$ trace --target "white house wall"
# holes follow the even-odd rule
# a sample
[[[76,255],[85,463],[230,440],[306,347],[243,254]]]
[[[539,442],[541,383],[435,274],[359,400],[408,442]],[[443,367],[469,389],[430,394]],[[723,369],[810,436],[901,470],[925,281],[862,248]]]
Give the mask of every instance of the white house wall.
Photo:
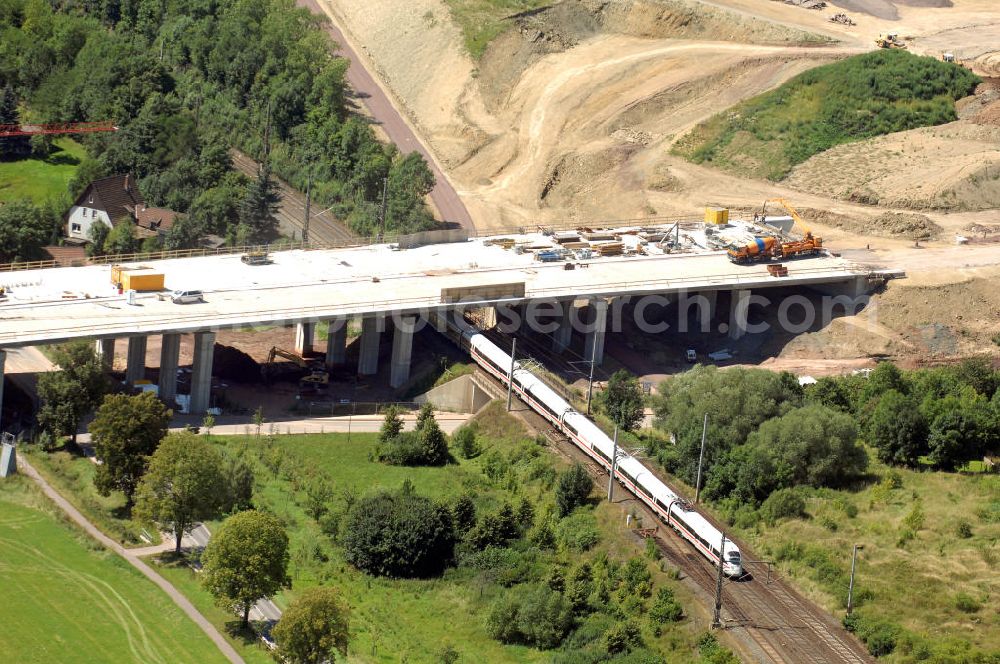
[[[67,223],[67,233],[68,237],[86,240],[90,239],[89,231],[91,226],[97,222],[103,223],[110,229],[112,226],[111,221],[106,212],[81,206],[73,206],[70,211]],[[80,230],[74,230],[78,225]]]

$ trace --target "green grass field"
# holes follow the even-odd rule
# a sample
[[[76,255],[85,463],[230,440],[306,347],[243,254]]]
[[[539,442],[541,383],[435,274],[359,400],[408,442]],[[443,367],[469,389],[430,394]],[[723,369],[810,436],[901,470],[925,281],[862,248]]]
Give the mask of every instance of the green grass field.
[[[3,607],[1,659],[6,662],[90,662],[197,663],[226,661],[216,647],[162,592],[121,559],[102,548],[53,515],[51,506],[27,478],[17,476],[0,481],[0,603]]]
[[[51,453],[29,453],[29,457],[37,470],[65,497],[93,523],[106,534],[126,546],[140,547],[159,543],[159,533],[152,529],[147,529],[151,542],[145,542],[140,539],[142,528],[133,522],[124,511],[125,500],[123,495],[116,492],[107,497],[99,495],[93,483],[96,466],[86,458],[60,451]]]
[[[945,654],[977,649],[1000,658],[1000,613],[996,608],[1000,582],[995,569],[1000,561],[1000,476],[966,476],[953,473],[896,470],[902,484],[896,489],[875,483],[858,492],[821,490],[808,500],[809,519],[796,519],[743,532],[761,557],[777,560],[782,571],[791,574],[807,594],[836,615],[844,615],[852,545],[861,543],[855,597],[858,615],[865,618],[882,618],[906,630],[889,661],[974,661],[970,659],[948,659]],[[879,475],[888,472],[884,465],[873,468]]]
[[[476,61],[483,55],[490,41],[510,27],[511,23],[504,20],[508,16],[540,7],[548,4],[540,0],[446,0],[453,19],[462,30],[466,49]]]
[[[38,204],[68,196],[67,185],[74,175],[79,164],[85,156],[86,152],[83,146],[68,138],[54,140],[54,152],[45,159],[30,158],[13,161],[0,161],[0,202],[26,198]]]

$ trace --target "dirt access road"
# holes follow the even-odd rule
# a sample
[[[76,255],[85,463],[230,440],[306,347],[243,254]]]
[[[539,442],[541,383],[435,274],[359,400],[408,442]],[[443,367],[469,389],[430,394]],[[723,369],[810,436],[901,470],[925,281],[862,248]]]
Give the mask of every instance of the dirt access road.
[[[456,191],[432,154],[420,140],[400,112],[395,108],[389,96],[368,70],[369,65],[336,24],[334,15],[321,0],[297,0],[297,5],[327,18],[329,22],[324,26],[331,37],[340,47],[339,53],[350,61],[347,73],[347,81],[390,140],[405,154],[416,150],[423,155],[434,175],[436,184],[430,195],[432,201],[443,221],[455,224],[471,230],[475,228],[472,218]]]

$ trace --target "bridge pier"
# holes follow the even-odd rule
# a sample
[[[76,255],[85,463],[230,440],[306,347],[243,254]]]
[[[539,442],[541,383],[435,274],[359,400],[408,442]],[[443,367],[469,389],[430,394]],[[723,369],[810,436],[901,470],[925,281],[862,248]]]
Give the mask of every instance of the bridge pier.
[[[733,340],[738,340],[744,336],[747,330],[751,291],[747,289],[731,290],[730,316],[728,334],[729,338]]]
[[[707,317],[709,324],[716,318],[717,310],[718,290],[707,290],[705,291],[699,291],[698,295],[704,297],[707,303],[707,313],[702,314]]]
[[[378,367],[380,338],[381,334],[379,318],[374,315],[362,316],[362,321],[358,368],[358,374],[364,376],[376,375]]]
[[[161,348],[158,385],[159,389],[159,396],[168,406],[173,407],[175,401],[181,337],[181,334],[163,334],[161,340]]]
[[[315,334],[315,323],[307,322],[301,322],[296,325],[296,333],[294,345],[294,351],[300,356],[304,357],[312,353]]]
[[[328,322],[327,331],[327,346],[325,360],[325,364],[328,369],[346,363],[346,352],[347,330],[348,318],[337,318]]]
[[[574,306],[574,300],[568,300],[556,303],[561,310],[561,318],[556,329],[552,334],[552,350],[557,353],[561,353],[569,347],[572,337],[573,328],[572,321],[572,310]]]
[[[130,386],[134,386],[135,382],[145,377],[145,363],[147,347],[147,338],[145,335],[128,337],[127,363],[125,379],[125,383]]]
[[[593,312],[593,319],[589,324],[585,339],[584,359],[589,361],[593,358],[595,365],[601,365],[603,361],[607,322],[608,302],[601,297],[590,302],[590,308]]]
[[[189,410],[190,414],[204,414],[210,406],[212,369],[214,356],[215,332],[200,332],[194,334],[194,353],[191,377],[191,386]]]
[[[113,369],[115,342],[116,338],[108,338],[106,339],[98,339],[95,343],[95,348],[96,354],[99,358],[105,370],[109,371]]]
[[[390,387],[399,388],[407,382],[410,375],[413,337],[417,318],[413,316],[404,316],[396,323],[393,335],[393,343],[390,374]]]

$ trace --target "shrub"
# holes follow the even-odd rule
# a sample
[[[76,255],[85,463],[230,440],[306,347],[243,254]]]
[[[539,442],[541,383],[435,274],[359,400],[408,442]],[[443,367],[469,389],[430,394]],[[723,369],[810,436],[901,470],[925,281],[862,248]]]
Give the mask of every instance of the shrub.
[[[881,618],[869,617],[862,617],[858,612],[843,618],[843,624],[846,629],[856,634],[868,649],[870,654],[876,657],[882,657],[891,653],[895,650],[901,631],[898,626]]]
[[[761,507],[761,512],[764,519],[773,524],[781,519],[790,518],[801,518],[806,516],[805,501],[800,492],[794,489],[787,488],[775,491],[765,500]]]
[[[479,454],[480,450],[474,429],[464,425],[452,434],[452,443],[461,458],[468,459],[473,458]]]
[[[348,514],[344,538],[345,556],[348,562],[361,570],[374,575],[396,577],[424,577],[439,574],[452,560],[455,541],[450,511],[444,506],[436,505],[428,498],[409,492],[380,492],[362,499],[353,506]]]
[[[453,525],[457,533],[462,534],[467,532],[473,528],[476,524],[476,510],[474,502],[471,496],[466,494],[457,498],[452,505],[451,509]]]
[[[956,536],[962,539],[970,539],[973,535],[973,531],[970,522],[964,519],[960,519],[956,524],[955,533],[956,531]]]
[[[567,551],[578,553],[585,552],[597,544],[600,539],[595,518],[590,512],[579,512],[562,519],[556,527],[556,540],[561,548]]]
[[[507,592],[493,604],[486,622],[486,630],[490,637],[507,644],[524,644],[548,650],[559,645],[572,625],[572,611],[563,596],[544,585],[537,585],[528,587],[520,587]]]
[[[514,512],[509,503],[505,503],[498,511],[483,516],[465,538],[473,548],[481,550],[489,546],[502,546],[519,537],[520,533]]]
[[[982,607],[980,603],[968,594],[960,592],[956,595],[955,602],[955,607],[960,611],[964,613],[975,613],[981,610]]]
[[[611,627],[604,635],[605,650],[610,655],[614,655],[629,652],[642,645],[642,641],[641,632],[638,625],[629,620],[629,621],[620,622]]]
[[[556,489],[556,500],[559,516],[563,517],[568,515],[577,507],[585,503],[593,488],[593,481],[583,466],[578,463],[560,475]]]
[[[680,604],[675,598],[673,593],[669,588],[661,587],[658,590],[654,601],[649,609],[648,614],[651,622],[657,626],[670,622],[676,622],[682,619],[683,615],[683,610]]]

